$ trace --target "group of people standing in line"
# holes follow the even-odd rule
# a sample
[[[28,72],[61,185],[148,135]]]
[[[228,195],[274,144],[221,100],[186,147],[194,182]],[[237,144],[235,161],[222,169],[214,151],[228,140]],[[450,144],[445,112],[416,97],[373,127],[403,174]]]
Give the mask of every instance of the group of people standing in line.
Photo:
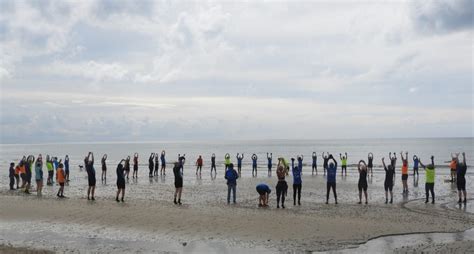
[[[34,169],[38,196],[42,196],[43,180],[43,161],[41,153],[37,159],[32,155],[23,157],[15,168],[14,162],[10,164],[9,174],[10,180],[10,189],[15,190],[16,181],[16,189],[20,189],[29,194],[31,188],[32,170]],[[69,158],[67,154],[63,164],[62,159],[46,155],[46,167],[48,171],[47,185],[54,185],[54,173],[56,172],[56,181],[60,187],[56,196],[64,198],[64,186],[69,180]],[[456,181],[459,199],[457,203],[467,203],[465,174],[467,169],[465,153],[462,153],[462,161],[458,160],[460,153],[451,154],[452,159],[450,163],[451,175],[451,181]],[[245,154],[237,154],[237,170],[234,169],[234,165],[231,161],[231,157],[228,153],[224,156],[225,176],[228,187],[227,200],[230,204],[231,194],[233,195],[233,203],[236,203],[236,192],[237,180],[241,175],[242,162]],[[326,204],[328,204],[331,190],[337,205],[336,178],[338,163],[331,153],[322,153],[324,175],[326,175]],[[435,181],[435,170],[434,155],[429,164],[422,163],[420,157],[413,155],[413,175],[418,175],[419,166],[424,169],[426,181],[425,186],[426,198],[425,203],[429,203],[430,193],[433,205],[435,201],[434,185]],[[290,165],[284,157],[279,157],[276,172],[278,181],[276,186],[277,208],[285,208],[285,199],[287,195],[288,187],[285,177],[289,175]],[[359,174],[358,188],[359,192],[359,204],[362,204],[362,194],[365,198],[365,204],[367,204],[368,175],[373,173],[373,164],[374,158],[373,154],[369,152],[367,160],[360,160],[357,166]],[[397,157],[396,153],[389,153],[390,164],[386,165],[385,158],[381,158],[385,174],[384,186],[385,194],[385,203],[393,203],[393,189]],[[303,164],[303,155],[299,155],[296,159],[291,157],[291,170],[293,178],[293,204],[301,205],[302,176]],[[130,155],[119,162],[116,169],[117,181],[116,202],[124,201],[126,181],[129,177],[130,169]],[[175,190],[174,195],[174,203],[180,205],[183,185],[183,172],[186,159],[184,154],[178,154],[178,160],[173,163],[173,169]],[[96,175],[94,165],[94,154],[90,151],[84,159],[84,165],[88,178],[87,200],[95,200]],[[159,162],[161,161],[161,168],[160,175],[166,175],[166,167],[165,150],[161,154],[151,153],[148,160],[149,177],[153,177],[158,175]],[[404,195],[408,194],[408,152],[400,152],[402,162],[401,175]],[[271,189],[268,185],[261,183],[256,186],[259,197],[259,206],[268,206],[269,196]],[[103,154],[101,161],[102,170],[101,179],[105,184],[107,175],[107,154]],[[341,162],[341,174],[347,174],[347,153],[338,155]],[[138,178],[138,152],[133,155],[133,169],[132,178]],[[203,158],[199,154],[196,164],[196,175],[200,178],[203,165]],[[252,163],[252,176],[257,177],[257,154],[251,155]],[[216,157],[213,153],[211,159],[211,176],[217,174]],[[267,153],[268,176],[272,175],[272,153]],[[317,173],[317,155],[313,151],[312,158],[312,174]],[[20,177],[22,182],[20,187]]]

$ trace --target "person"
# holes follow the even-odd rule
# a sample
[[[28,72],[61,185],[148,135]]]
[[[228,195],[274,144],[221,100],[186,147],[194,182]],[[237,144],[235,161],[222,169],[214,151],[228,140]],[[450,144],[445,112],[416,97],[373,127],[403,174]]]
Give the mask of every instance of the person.
[[[243,152],[240,156],[239,153],[237,153],[236,160],[237,158],[237,162],[238,174],[241,175],[242,161],[244,157],[244,156]]]
[[[35,158],[33,155],[29,155],[25,164],[26,183],[24,192],[28,194],[30,194],[31,183],[32,175],[32,169],[34,165]]]
[[[203,160],[201,155],[200,154],[196,162],[196,167],[197,165],[196,171],[196,175],[198,175],[198,170],[199,172],[199,176],[201,176],[201,173],[203,164]]]
[[[459,153],[457,153],[453,154],[455,155],[451,154],[452,159],[450,165],[451,178],[451,182],[454,182],[456,177],[456,172],[459,155]]]
[[[10,190],[15,190],[14,185],[15,187],[15,165],[12,161],[10,164],[9,173],[9,180],[10,180],[9,184]]]
[[[231,162],[230,158],[230,154],[228,153],[226,153],[224,160],[225,158],[225,171],[227,171],[228,167],[229,166]]]
[[[256,154],[253,154],[251,158],[252,160],[252,176],[255,177],[257,176],[257,160],[258,158]]]
[[[101,181],[105,183],[106,183],[106,176],[107,168],[106,161],[108,156],[106,155],[108,154],[104,154],[101,160],[102,171],[101,174]]]
[[[126,177],[127,181],[129,179],[130,165],[130,156],[126,156],[128,157],[125,160],[124,166],[124,170]]]
[[[166,167],[165,152],[165,150],[163,150],[160,157],[161,161],[161,166],[160,175],[166,175],[166,171],[165,173]]]
[[[213,169],[215,173],[217,173],[216,170],[216,160],[215,162],[216,157],[214,153],[213,153],[211,157],[211,176],[212,174]]]
[[[359,200],[358,204],[361,204],[362,202],[362,191],[364,192],[365,200],[365,204],[368,204],[368,199],[367,190],[368,186],[367,181],[367,166],[364,160],[360,160],[358,165],[359,177],[358,185],[359,195]]]
[[[293,184],[293,195],[294,207],[296,204],[296,195],[298,195],[298,205],[301,205],[301,201],[300,203],[301,197],[302,182],[301,175],[301,168],[299,164],[295,167],[294,163],[295,159],[293,158],[291,158],[292,163],[291,167],[292,165]]]
[[[181,168],[181,163],[177,162],[174,163],[173,171],[175,179],[174,184],[175,184],[174,203],[174,204],[178,204],[181,205],[181,197],[183,185],[183,176]]]
[[[158,176],[159,162],[159,157],[158,153],[155,153],[154,160],[155,158],[154,165],[154,169],[153,176]]]
[[[285,168],[282,166],[284,165],[281,165],[277,167],[277,175],[278,181],[276,186],[277,202],[277,208],[279,208],[280,200],[281,197],[281,201],[282,207],[283,209],[285,208],[284,204],[286,195],[287,195],[288,186],[286,181],[285,180],[285,174],[286,176]]]
[[[48,154],[46,157],[46,165],[48,172],[47,186],[48,185],[53,185],[54,182],[53,179],[54,174],[53,163],[51,158]]]
[[[462,163],[457,163],[456,170],[457,187],[459,199],[458,202],[459,204],[468,202],[467,201],[466,194],[466,180],[465,175],[467,170],[466,157],[464,152],[462,153],[463,159]],[[462,202],[462,197],[464,197],[464,199]]]
[[[432,204],[436,203],[435,202],[435,195],[434,191],[435,175],[434,156],[431,156],[431,164],[427,165],[424,165],[419,159],[419,163],[422,168],[425,169],[425,179],[426,177],[425,188],[426,198],[425,203],[429,203],[429,194],[431,191],[432,200]]]
[[[57,175],[57,171],[59,167],[59,162],[57,158],[58,157],[53,157],[53,163],[54,171],[56,174],[55,173],[56,177],[55,176],[56,180],[56,182],[58,177]],[[58,185],[58,183],[55,184]]]
[[[185,154],[182,155],[182,157],[179,153],[178,156],[178,160],[180,167],[181,171],[185,172],[184,171],[185,157]]]
[[[64,164],[65,174],[65,178],[66,182],[69,182],[70,171],[69,156],[67,155],[66,154]]]
[[[258,192],[259,196],[259,207],[267,207],[268,205],[269,199],[269,195],[271,192],[271,190],[269,186],[263,183],[261,183],[256,186],[256,191]]]
[[[86,158],[85,156],[84,163],[88,177],[88,184],[87,199],[90,200],[95,200],[94,193],[95,195],[95,187],[96,183],[95,170],[93,165],[94,163],[94,156],[92,152],[89,152],[87,157]]]
[[[327,153],[328,155],[325,155],[324,151],[322,154],[323,160],[323,165],[324,175],[326,175],[326,172],[328,167],[328,163],[329,157],[328,159],[329,152]]]
[[[134,154],[133,161],[133,169],[132,178],[138,178],[138,160],[139,154],[137,152]],[[150,173],[151,173],[153,169],[153,165],[151,165]],[[154,162],[152,161],[151,161],[152,163]],[[149,167],[150,169],[150,164]]]
[[[20,173],[20,168],[18,164],[17,165],[15,168],[15,172],[14,175],[16,182],[16,189],[19,189]]]
[[[20,177],[22,181],[21,187],[19,187],[23,190],[27,183],[26,174],[26,170],[25,166],[26,162],[26,158],[25,157],[20,161],[19,165],[20,173]]]
[[[238,173],[235,171],[234,166],[232,163],[230,163],[227,170],[225,174],[225,178],[227,181],[228,190],[227,197],[227,204],[230,204],[230,201],[231,191],[233,195],[233,202],[235,205],[236,201],[236,190],[237,180],[239,177]]]
[[[43,181],[42,158],[41,160],[39,156],[38,158],[35,166],[35,177],[37,188],[37,196],[42,196]]]
[[[151,153],[149,157],[148,165],[149,169],[149,177],[153,177],[154,164],[155,154],[156,153]],[[138,153],[137,156],[138,158]],[[138,166],[137,167],[138,169]]]
[[[386,205],[388,202],[388,191],[390,191],[390,204],[394,203],[393,202],[393,185],[395,177],[395,173],[394,166],[391,164],[387,167],[384,161],[384,158],[382,158],[382,162],[385,172],[385,176],[384,187],[386,200],[385,203]]]
[[[367,174],[370,170],[371,176],[373,176],[373,161],[374,157],[373,153],[370,152],[368,155],[368,159],[367,168],[368,169]]]
[[[318,153],[314,152],[312,154],[312,174],[313,176],[315,172],[317,175],[317,154]]]
[[[268,169],[268,176],[271,176],[272,164],[272,153],[268,154],[270,153],[267,153],[267,157],[268,165],[267,163]]]
[[[408,177],[408,152],[405,153],[405,157],[403,156],[403,152],[401,152],[402,166],[402,170],[401,168],[402,174],[402,179],[403,189],[403,193],[406,194],[409,192],[408,189],[407,181]]]
[[[124,202],[125,188],[125,184],[124,165],[121,163],[124,163],[126,161],[123,159],[118,163],[116,171],[117,179],[116,186],[117,184],[116,202],[120,202],[119,199],[120,192],[122,194],[121,197],[121,201]]]
[[[64,194],[65,176],[65,172],[63,168],[64,167],[62,163],[61,162],[58,166],[57,175],[57,180],[60,186],[60,187],[57,193],[57,197],[63,198],[65,197]]]
[[[392,155],[390,154],[392,154],[390,151],[389,155],[390,161],[391,159],[391,164],[394,169],[396,168],[396,163],[397,159],[395,151],[393,154],[393,158]]]
[[[345,153],[345,156],[342,156],[342,154],[340,154],[341,166],[341,175],[343,174],[347,175],[347,153]]]
[[[332,188],[335,200],[335,204],[338,204],[337,200],[336,185],[337,162],[334,158],[332,154],[329,154],[328,157],[327,177],[327,187],[326,204],[328,204],[330,191]]]
[[[419,162],[419,160],[416,154],[415,156],[414,154],[413,159],[413,175],[414,177],[416,173],[416,176],[419,176],[418,168]]]

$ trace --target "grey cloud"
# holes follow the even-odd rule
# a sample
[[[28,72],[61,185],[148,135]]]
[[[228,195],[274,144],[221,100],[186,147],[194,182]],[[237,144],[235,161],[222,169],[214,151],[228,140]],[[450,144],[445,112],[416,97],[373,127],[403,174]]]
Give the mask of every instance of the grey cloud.
[[[473,28],[473,1],[469,0],[448,0],[430,1],[419,0],[411,2],[411,17],[417,30],[426,33],[446,33]]]

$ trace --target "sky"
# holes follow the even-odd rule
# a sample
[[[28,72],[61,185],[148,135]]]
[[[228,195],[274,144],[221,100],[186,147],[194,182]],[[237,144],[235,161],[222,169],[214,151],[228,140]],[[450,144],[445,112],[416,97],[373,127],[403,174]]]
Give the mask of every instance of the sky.
[[[399,138],[404,137],[474,137],[473,84],[473,0],[354,1],[208,1],[18,1],[0,0],[0,143],[39,143],[56,142],[265,139]]]

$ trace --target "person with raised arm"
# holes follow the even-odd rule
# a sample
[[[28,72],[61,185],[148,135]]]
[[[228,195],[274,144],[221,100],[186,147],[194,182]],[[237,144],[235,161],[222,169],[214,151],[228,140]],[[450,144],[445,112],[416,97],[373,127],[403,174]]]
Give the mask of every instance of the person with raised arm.
[[[94,156],[92,152],[89,152],[87,158],[86,156],[84,162],[88,178],[88,184],[87,199],[90,200],[95,200],[95,193],[96,179],[94,166]]]
[[[342,154],[340,154],[341,166],[341,175],[345,173],[346,176],[347,174],[347,153],[345,153],[345,156],[342,156]]]
[[[152,178],[153,176],[154,165],[155,153],[152,152],[149,157],[148,163],[149,171],[149,178]],[[137,156],[138,158],[138,153]],[[138,170],[138,165],[137,168]]]
[[[425,168],[425,175],[426,181],[425,186],[426,198],[425,203],[429,203],[429,194],[431,191],[432,200],[432,204],[436,203],[435,202],[434,184],[435,182],[435,171],[434,156],[431,156],[431,164],[425,166],[421,161],[422,160],[419,161],[420,165],[424,170]]]
[[[49,154],[48,156],[47,154],[46,159],[46,165],[48,173],[47,184],[47,185],[51,185],[55,182],[53,180],[54,172],[52,159]]]
[[[203,160],[201,155],[200,154],[196,162],[196,177],[198,174],[198,170],[199,172],[199,177],[201,177],[201,173],[203,164]]]
[[[185,154],[182,155],[182,157],[179,153],[178,156],[178,161],[180,166],[180,170],[184,172],[184,168],[185,160],[186,160],[185,158]]]
[[[227,171],[228,167],[231,163],[230,154],[228,153],[226,153],[224,158],[225,164],[225,171]]]
[[[286,172],[284,167],[282,166],[284,165],[279,165],[276,172],[278,180],[276,187],[277,203],[277,208],[280,208],[279,203],[280,205],[280,198],[281,200],[282,207],[283,209],[285,208],[284,204],[286,195],[287,195],[288,186],[286,181],[285,178]]]
[[[166,175],[166,163],[165,154],[165,150],[163,150],[160,156],[161,164],[160,176],[161,175]]]
[[[211,170],[210,172],[212,176],[212,172],[214,169],[214,171],[217,175],[216,166],[216,157],[214,153],[213,153],[211,157]]]
[[[130,165],[130,158],[131,160],[130,156],[127,156],[125,160],[124,167],[124,169],[127,181],[129,179]]]
[[[296,204],[296,195],[298,195],[298,205],[301,205],[301,193],[302,185],[301,172],[301,168],[299,165],[299,163],[296,167],[294,161],[296,160],[293,158],[291,158],[292,163],[291,165],[292,169],[293,181],[293,195],[294,207]]]
[[[358,184],[359,196],[359,200],[358,204],[362,204],[362,191],[364,192],[365,200],[365,204],[368,204],[368,199],[367,190],[368,186],[367,181],[367,166],[364,160],[360,160],[358,164],[359,178]]]
[[[456,173],[458,194],[459,198],[458,203],[461,204],[462,202],[466,204],[467,200],[466,187],[466,179],[465,177],[467,169],[466,158],[464,151],[462,154],[463,158],[463,162],[457,163]],[[464,200],[462,200],[462,197],[464,197]]]
[[[417,178],[419,175],[418,169],[419,165],[419,159],[416,154],[415,156],[414,154],[413,159],[413,175],[414,177],[416,173]]]
[[[121,201],[124,202],[125,189],[126,187],[124,171],[124,165],[121,163],[124,163],[126,161],[123,159],[118,163],[116,171],[117,178],[116,185],[117,185],[116,202],[120,202],[119,199],[120,192],[122,194],[121,197]]]
[[[104,154],[102,158],[101,159],[101,170],[102,168],[101,175],[101,182],[106,183],[107,166],[106,163],[107,158],[107,154]]]
[[[252,160],[252,176],[255,177],[257,176],[257,160],[258,158],[256,154],[253,154],[251,158]]]
[[[174,183],[175,187],[174,200],[174,204],[178,204],[181,205],[181,197],[183,185],[183,173],[181,169],[182,167],[180,162],[175,162],[174,164],[173,171],[175,180]]]
[[[367,172],[368,174],[369,170],[372,177],[373,175],[373,161],[374,157],[373,153],[370,152],[368,155]]]
[[[329,151],[326,156],[324,152],[322,154],[323,161],[323,165],[324,175],[326,175],[327,167],[328,169]]]
[[[267,162],[268,172],[268,176],[271,176],[272,168],[272,153],[268,154],[270,153],[267,153],[267,158],[268,164]]]
[[[139,154],[137,152],[134,154],[133,161],[133,169],[132,178],[138,178],[138,160]],[[151,165],[151,167],[150,174],[153,168],[153,165]],[[151,162],[153,163],[153,159]]]
[[[242,161],[244,157],[244,155],[242,152],[241,156],[238,152],[236,157],[237,161],[237,164],[238,174],[241,175]]]
[[[231,191],[233,195],[233,202],[235,205],[236,201],[236,190],[237,180],[239,177],[238,173],[235,171],[234,166],[232,163],[230,163],[226,172],[225,173],[225,178],[227,181],[228,190],[227,195],[227,204],[230,204],[230,201]]]
[[[315,171],[317,175],[317,154],[318,153],[314,152],[312,154],[312,175],[314,175]]]
[[[297,159],[299,170],[300,168],[300,173],[302,173],[303,169],[303,162],[304,156],[302,155],[298,156],[297,155]]]
[[[326,204],[328,204],[330,191],[332,189],[334,196],[335,200],[335,204],[338,204],[337,200],[336,185],[337,162],[334,158],[332,154],[329,154],[328,157],[327,179],[327,187]]]
[[[392,155],[390,154],[392,154],[390,151],[389,156],[389,157],[391,161],[391,164],[395,170],[396,166],[396,163],[397,159],[395,151],[393,154],[393,158]]]
[[[159,164],[159,155],[160,154],[156,153],[154,155],[154,169],[153,176],[158,176]]]
[[[32,172],[34,165],[35,158],[33,155],[29,155],[26,161],[25,166],[26,178],[25,193],[30,194],[31,182],[32,176]]]
[[[406,194],[409,192],[408,189],[407,178],[408,180],[408,152],[405,153],[405,157],[403,156],[403,152],[400,152],[401,157],[402,161],[401,175],[402,179],[403,189],[403,193]]]
[[[386,200],[385,203],[386,205],[388,202],[388,192],[390,192],[390,204],[394,203],[393,202],[393,185],[395,177],[395,170],[392,164],[391,164],[387,167],[384,161],[384,158],[382,158],[382,162],[385,172],[385,176],[384,187]]]

